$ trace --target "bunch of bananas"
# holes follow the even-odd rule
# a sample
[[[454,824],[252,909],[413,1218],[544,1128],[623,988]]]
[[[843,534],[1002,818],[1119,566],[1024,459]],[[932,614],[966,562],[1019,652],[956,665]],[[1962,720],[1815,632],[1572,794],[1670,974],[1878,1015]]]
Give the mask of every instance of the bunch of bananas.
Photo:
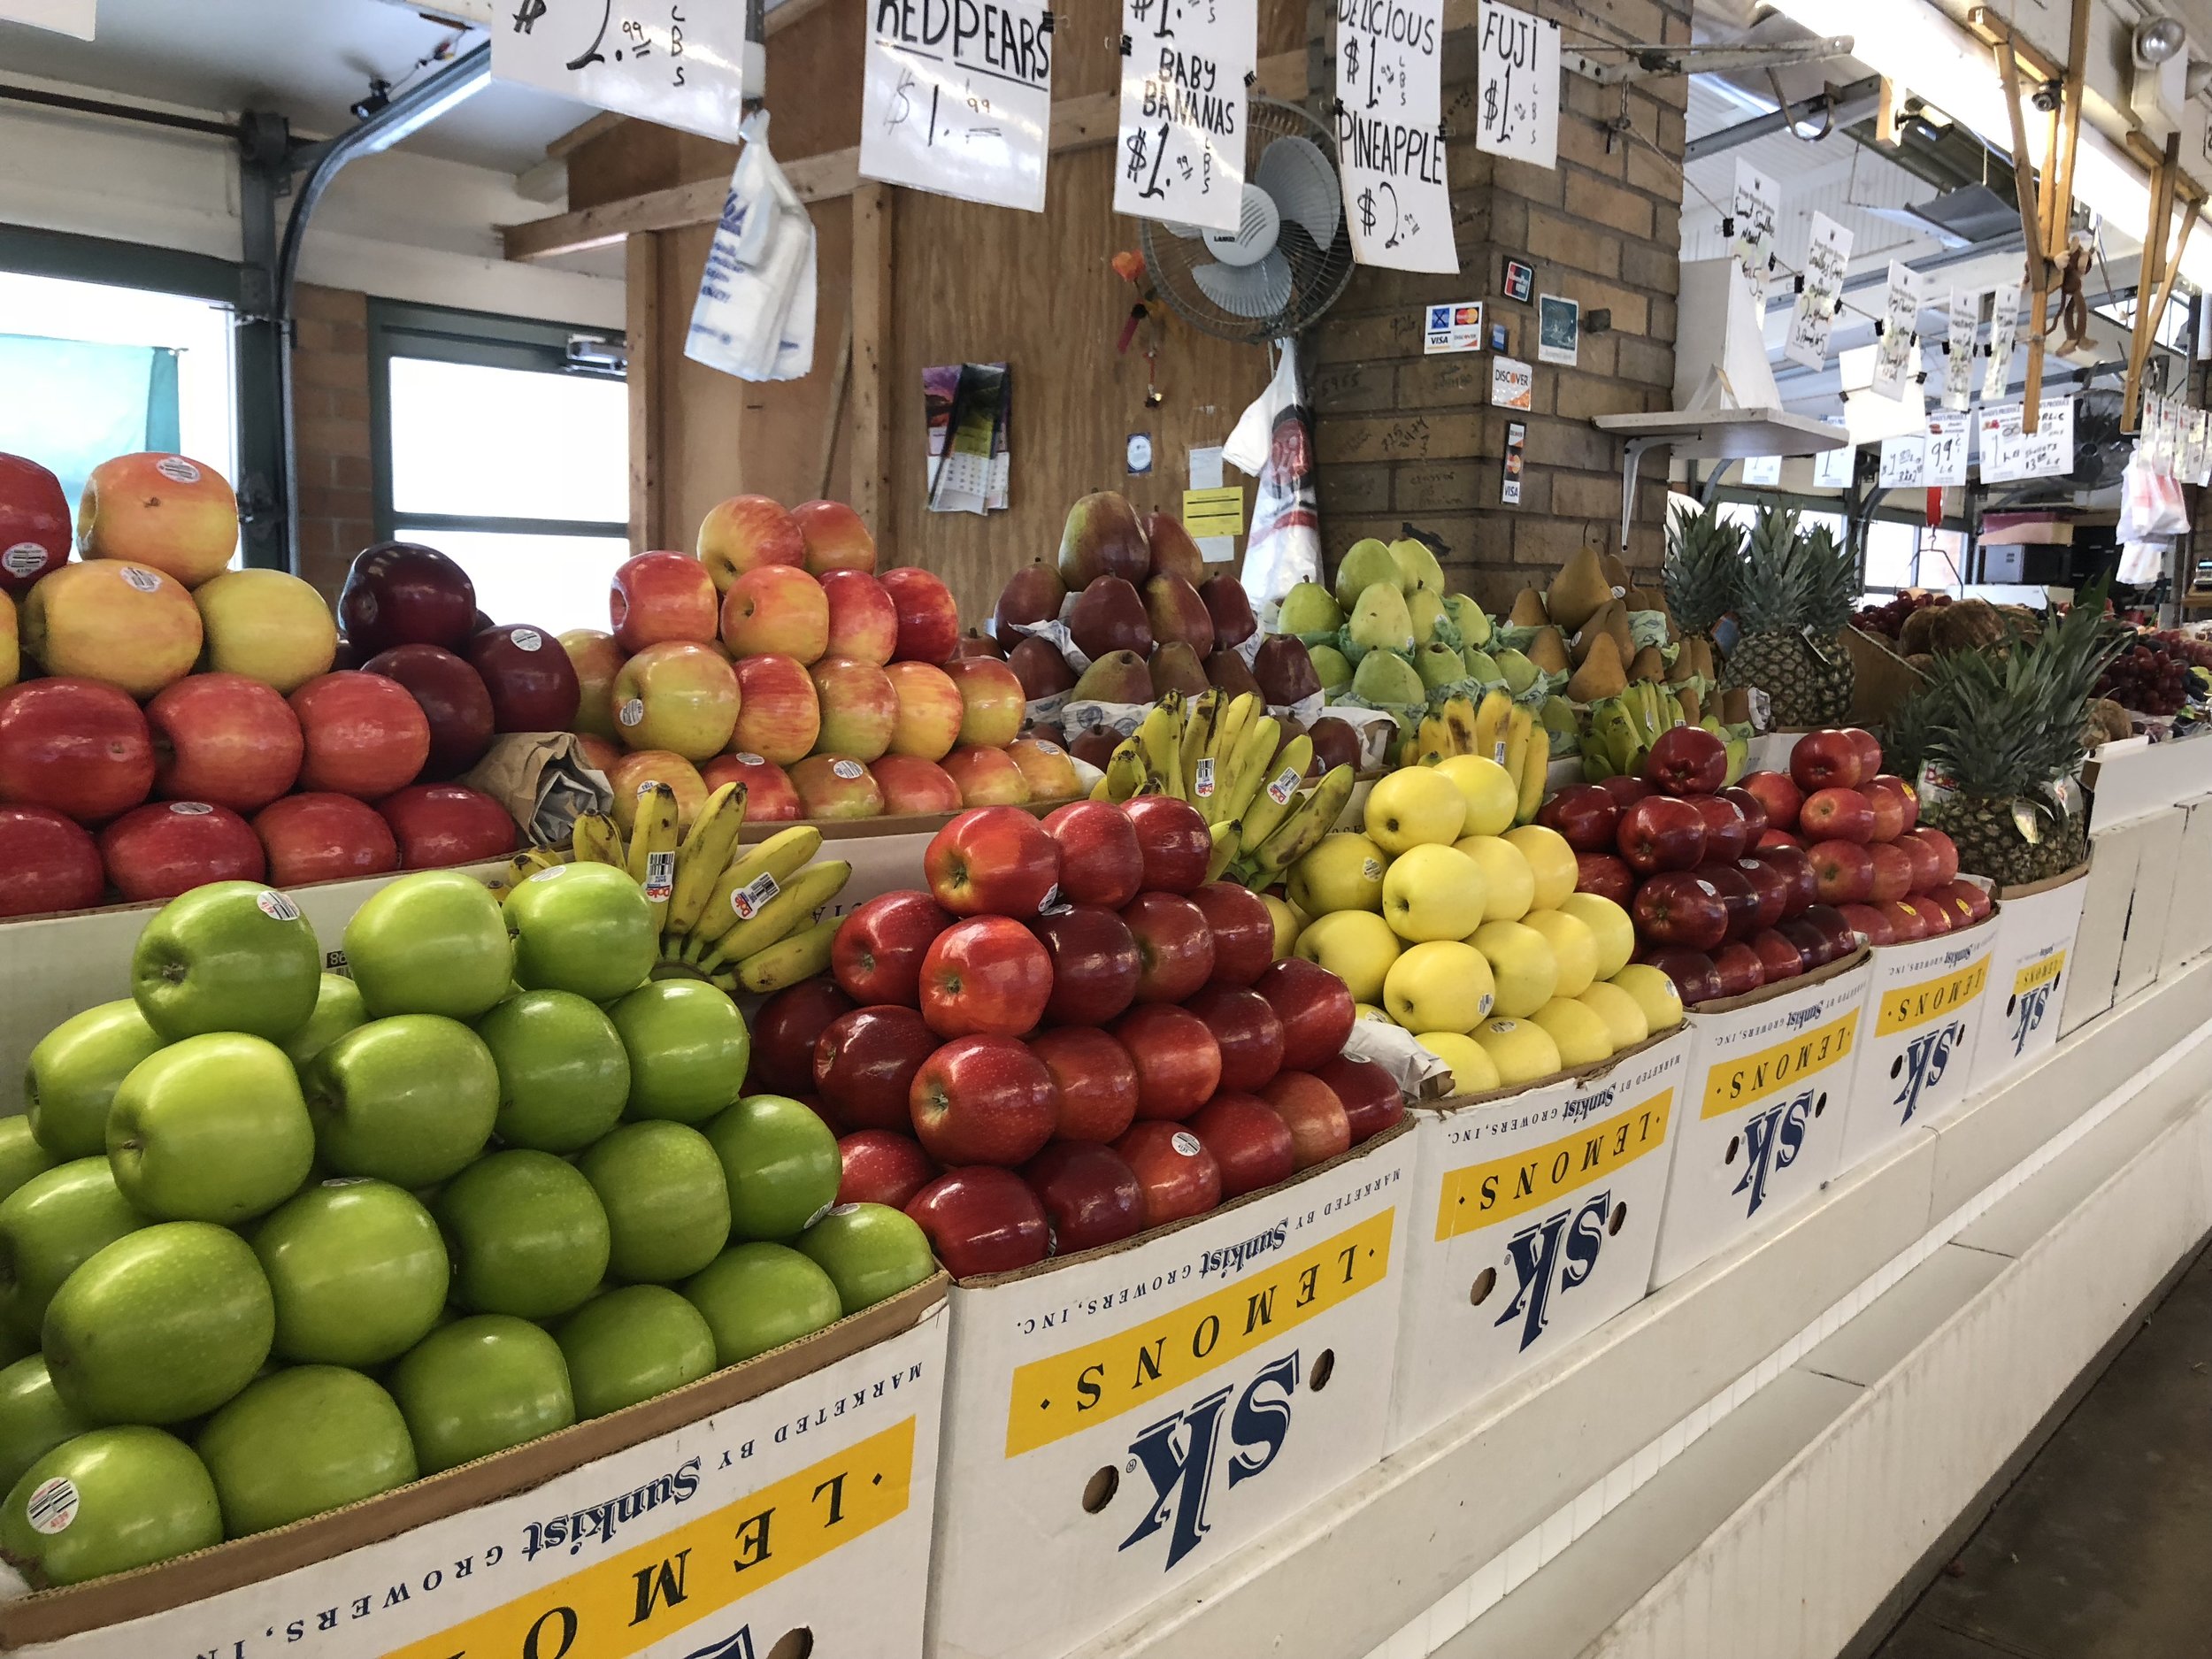
[[[1647,680],[1631,681],[1620,695],[1589,705],[1588,731],[1583,741],[1582,767],[1586,780],[1595,782],[1614,775],[1640,776],[1651,746],[1663,732],[1689,722],[1675,688]],[[1728,727],[1709,715],[1697,723],[1723,739],[1730,757],[1727,781],[1732,784],[1741,775],[1747,761],[1749,729]]]
[[[626,869],[661,915],[663,971],[703,978],[728,992],[770,993],[826,971],[839,918],[815,920],[816,912],[838,896],[852,872],[849,863],[837,859],[813,863],[822,835],[813,826],[792,826],[748,848],[739,849],[747,792],[741,784],[723,784],[710,795],[688,832],[680,832],[675,795],[665,784],[650,783],[640,789],[634,823],[626,844],[619,827],[608,814],[583,814],[575,821],[573,856]]]
[[[1313,757],[1311,740],[1302,733],[1280,744],[1281,726],[1253,693],[1227,697],[1217,688],[1190,698],[1171,691],[1149,710],[1135,733],[1117,747],[1092,797],[1119,802],[1147,795],[1168,795],[1193,804],[1208,822],[1214,846],[1207,879],[1228,878],[1254,887],[1267,886],[1333,826],[1350,797],[1354,769],[1338,766],[1309,788],[1301,786]]]
[[[1502,687],[1486,692],[1479,705],[1463,695],[1450,698],[1421,719],[1416,732],[1400,746],[1401,765],[1430,764],[1459,756],[1478,756],[1493,760],[1508,772],[1517,790],[1516,825],[1532,823],[1543,795],[1552,748],[1549,735],[1534,712]]]

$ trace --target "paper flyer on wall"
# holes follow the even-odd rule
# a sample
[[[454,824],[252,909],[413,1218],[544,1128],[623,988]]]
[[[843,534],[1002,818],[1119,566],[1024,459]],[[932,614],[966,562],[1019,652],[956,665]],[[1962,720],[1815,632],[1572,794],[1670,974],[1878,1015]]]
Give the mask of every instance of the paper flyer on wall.
[[[872,5],[864,71],[858,173],[864,177],[981,203],[1040,211],[1044,207],[1046,165],[1051,116],[1052,16],[1043,0],[995,0],[989,6],[940,4]]]
[[[1902,400],[1906,387],[1919,373],[1918,315],[1924,303],[1925,282],[1919,273],[1894,259],[1889,263],[1879,341],[1871,384],[1873,392],[1893,400]]]
[[[1217,231],[1234,232],[1241,225],[1248,80],[1256,72],[1257,0],[1123,0],[1122,29],[1130,49],[1122,59],[1114,211],[1123,214]]]
[[[1953,288],[1950,293],[1944,369],[1945,376],[1942,403],[1945,408],[1962,411],[1970,408],[1975,347],[1978,331],[1979,293]]]
[[[1739,156],[1735,163],[1734,190],[1730,217],[1734,228],[1732,250],[1745,274],[1756,310],[1763,314],[1767,300],[1780,194],[1773,180]]]
[[[923,380],[928,450],[928,511],[980,513],[1006,508],[1010,472],[1010,371],[1005,363],[926,366]]]
[[[1562,88],[1559,25],[1492,0],[1482,0],[1476,96],[1478,150],[1550,168],[1556,165],[1558,118]]]
[[[2018,326],[2023,285],[2015,282],[1998,285],[1994,294],[1988,351],[1981,393],[1984,402],[2004,397],[2009,388],[2010,364]]]
[[[1785,356],[1792,361],[1816,371],[1825,365],[1835,312],[1839,303],[1854,234],[1846,227],[1816,209],[1812,213],[1807,260],[1785,344]]]
[[[1348,216],[1355,259],[1360,264],[1425,273],[1455,273],[1459,268],[1451,212],[1441,117],[1440,53],[1443,27],[1442,0],[1339,0],[1336,133],[1343,204]]]
[[[1967,414],[1956,411],[1933,413],[1929,418],[1923,482],[1929,488],[1957,488],[1967,484],[1971,423]]]

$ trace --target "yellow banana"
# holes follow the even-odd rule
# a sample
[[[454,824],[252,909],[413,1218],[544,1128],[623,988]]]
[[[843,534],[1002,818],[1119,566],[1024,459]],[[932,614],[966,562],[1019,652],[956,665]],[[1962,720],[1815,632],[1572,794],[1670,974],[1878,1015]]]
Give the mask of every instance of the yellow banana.
[[[1525,756],[1530,747],[1533,725],[1532,717],[1526,707],[1516,704],[1510,710],[1507,725],[1505,754],[1501,763],[1517,780],[1521,777]]]
[[[657,907],[664,907],[672,896],[679,833],[677,798],[672,788],[664,783],[649,782],[639,790],[635,823],[627,850],[627,870],[644,889],[648,900]]]
[[[1134,735],[1149,780],[1157,779],[1157,788],[1178,798],[1187,798],[1183,783],[1180,746],[1183,699],[1172,691],[1158,701],[1141,720]]]
[[[1256,795],[1276,749],[1280,732],[1279,723],[1263,713],[1246,726],[1234,751],[1225,757],[1226,778],[1218,795],[1217,821],[1240,820]]]
[[[1301,733],[1285,747],[1279,760],[1271,762],[1263,773],[1263,783],[1241,814],[1242,835],[1246,849],[1256,849],[1274,832],[1290,810],[1312,756],[1311,738]]]
[[[1339,766],[1329,772],[1279,826],[1254,856],[1254,862],[1266,876],[1277,874],[1310,851],[1333,826],[1350,796],[1355,773],[1350,766]]]
[[[1441,713],[1451,737],[1452,747],[1448,752],[1453,756],[1479,754],[1476,745],[1477,708],[1471,699],[1463,695],[1448,698],[1442,706]]]
[[[733,858],[718,876],[700,916],[690,929],[685,952],[686,960],[694,962],[739,923],[764,908],[818,851],[822,838],[818,828],[801,824],[776,833]]]
[[[1103,776],[1107,799],[1124,801],[1134,797],[1145,780],[1145,761],[1140,746],[1134,737],[1122,740],[1110,757]]]
[[[565,858],[548,849],[531,848],[510,858],[500,874],[495,891],[503,902],[512,889],[536,874],[566,862]]]
[[[1209,826],[1212,845],[1206,872],[1206,879],[1210,882],[1219,879],[1241,849],[1240,828],[1233,820],[1225,820]]]
[[[626,857],[619,828],[611,816],[604,813],[588,812],[578,816],[573,824],[572,843],[576,861],[602,863],[626,869]]]
[[[1186,703],[1178,749],[1178,764],[1184,798],[1196,802],[1203,800],[1197,791],[1202,784],[1210,795],[1214,769],[1203,764],[1212,755],[1211,746],[1224,703],[1218,689],[1210,689]]]
[[[1494,687],[1486,694],[1477,711],[1474,727],[1474,741],[1471,752],[1492,759],[1501,765],[1507,764],[1507,730],[1513,704],[1510,694],[1502,687]]]
[[[1416,760],[1421,764],[1432,764],[1449,757],[1453,753],[1450,730],[1440,713],[1430,713],[1423,717],[1418,725],[1414,745]]]
[[[1232,757],[1254,721],[1264,716],[1264,704],[1251,693],[1244,693],[1228,703],[1217,723],[1213,743],[1210,751],[1217,763],[1225,763]]]
[[[698,920],[722,871],[727,866],[742,828],[748,791],[743,784],[732,782],[722,784],[712,792],[679,847],[673,890],[663,926],[664,932],[687,933]]]
[[[843,859],[811,863],[749,919],[732,927],[698,964],[710,976],[728,963],[741,961],[811,924],[814,910],[835,897],[849,877],[852,866]]]
[[[1542,799],[1549,765],[1549,744],[1540,739],[1527,745],[1521,772],[1517,778],[1518,794],[1515,820],[1517,826],[1533,823]]]
[[[831,916],[737,962],[734,976],[744,990],[764,995],[828,971],[832,944],[843,918]]]

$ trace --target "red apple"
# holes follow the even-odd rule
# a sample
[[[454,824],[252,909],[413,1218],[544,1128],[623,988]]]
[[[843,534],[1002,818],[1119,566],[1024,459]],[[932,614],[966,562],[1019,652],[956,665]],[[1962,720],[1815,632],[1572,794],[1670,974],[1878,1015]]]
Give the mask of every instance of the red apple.
[[[1963,905],[1968,922],[1978,923],[1993,915],[1995,906],[1990,892],[1979,884],[1961,878],[1945,884],[1940,890],[1944,895],[1955,899]]]
[[[941,1042],[914,1008],[897,1004],[858,1007],[834,1018],[818,1037],[811,1064],[814,1089],[846,1128],[904,1131],[910,1125],[909,1100],[913,1079]]]
[[[949,588],[939,578],[919,568],[902,567],[881,572],[879,579],[893,601],[898,620],[898,635],[893,660],[942,664],[954,659],[960,639],[958,612]]]
[[[1869,842],[1878,844],[1893,841],[1906,827],[1906,809],[1902,792],[1878,787],[1870,781],[1866,787],[1856,792],[1866,803],[1870,815]],[[1830,792],[1823,791],[1816,795],[1815,800]]]
[[[1664,945],[1682,946],[1701,952],[1715,949],[1729,933],[1730,913],[1714,885],[1688,872],[1666,872],[1651,876],[1640,887],[1631,908],[1639,937]]]
[[[961,696],[964,711],[957,741],[963,745],[987,749],[1002,749],[1018,736],[1026,710],[1026,700],[1019,679],[1005,663],[993,658],[961,657],[943,668]]]
[[[143,804],[121,816],[100,833],[99,848],[110,882],[126,901],[166,900],[209,881],[263,879],[266,871],[262,845],[244,819],[227,809],[199,802],[174,801]]]
[[[891,661],[897,643],[898,620],[895,607],[881,584],[864,570],[834,569],[820,574],[820,586],[828,603],[827,654],[871,663],[879,666]]]
[[[1661,793],[1655,785],[1640,777],[1617,775],[1601,780],[1599,785],[1612,795],[1619,810],[1624,813],[1637,802]]]
[[[1722,795],[1701,795],[1691,797],[1691,803],[1698,811],[1706,829],[1704,863],[1731,864],[1745,851],[1752,837],[1749,826],[1736,804]]]
[[[1890,918],[1880,907],[1893,902],[1886,897],[1877,903],[1852,902],[1837,907],[1855,933],[1864,937],[1869,944],[1885,946],[1897,942]]]
[[[734,577],[766,565],[801,566],[807,557],[803,526],[776,501],[764,495],[747,495],[726,499],[710,510],[701,522],[696,543],[697,561],[717,591],[727,590]]]
[[[403,866],[410,870],[467,864],[503,857],[513,852],[518,842],[518,826],[503,803],[485,794],[457,784],[422,784],[401,789],[374,804],[391,828],[399,847]]]
[[[1061,1141],[1113,1141],[1125,1132],[1135,1118],[1139,1099],[1138,1071],[1130,1056],[1114,1038],[1094,1026],[1072,1025],[1037,1032],[1029,1040],[1030,1048],[1044,1064],[1058,1093],[1055,1134]]]
[[[1282,1064],[1288,1070],[1312,1071],[1338,1056],[1351,1033],[1356,1013],[1352,995],[1340,979],[1317,964],[1293,956],[1271,963],[1252,987],[1271,1004],[1286,1034]]]
[[[1801,916],[1786,918],[1776,930],[1799,949],[1806,971],[1809,972],[1824,964],[1835,956],[1833,946],[1822,930]]]
[[[1007,649],[994,638],[979,633],[971,632],[959,637],[955,659],[976,657],[992,657],[1003,662],[1007,660]]]
[[[267,856],[269,882],[282,888],[338,879],[355,879],[393,872],[401,868],[398,845],[390,826],[376,809],[352,796],[323,791],[283,796],[262,810],[251,822]]]
[[[941,766],[958,787],[964,804],[971,807],[1025,805],[1033,798],[1027,779],[1008,751],[1002,749],[962,745],[944,757]]]
[[[809,667],[820,710],[820,726],[817,749],[866,761],[875,759],[887,751],[900,710],[896,695],[882,668],[872,664],[848,658],[825,657]]]
[[[864,902],[844,918],[832,943],[831,965],[838,983],[856,1002],[867,1004],[897,1003],[918,1008],[922,963],[930,944],[953,925],[954,918],[924,891],[903,889],[883,894]]]
[[[1919,895],[1908,902],[1922,917],[1925,923],[1925,937],[1950,933],[1959,924],[1954,911],[1930,895]]]
[[[1873,864],[1866,847],[1851,841],[1832,840],[1817,842],[1807,853],[1814,869],[1818,902],[1829,905],[1867,901],[1872,894]]]
[[[88,826],[99,824],[144,801],[156,779],[157,761],[147,719],[127,693],[100,681],[66,677],[32,680],[0,692],[0,801],[49,807]]]
[[[726,782],[739,782],[748,789],[745,822],[787,822],[805,816],[795,788],[785,769],[754,753],[742,752],[717,758],[700,770],[703,785],[710,790]]]
[[[1118,1017],[1137,998],[1144,964],[1138,941],[1121,915],[1099,906],[1080,905],[1043,915],[1028,923],[1050,960],[1051,993],[1044,1007],[1044,1018],[1056,1025],[1097,1025]]]
[[[289,702],[302,729],[305,749],[297,783],[304,790],[336,792],[373,801],[413,781],[428,758],[432,733],[422,708],[403,686],[378,673],[341,670],[311,680],[292,694]]]
[[[117,560],[160,570],[185,587],[196,588],[226,569],[238,542],[239,515],[236,498],[227,480],[213,468],[176,454],[141,453],[108,458],[93,468],[84,486],[78,513],[78,541],[86,560]]]
[[[1155,1003],[1133,1007],[1110,1027],[1110,1033],[1130,1056],[1138,1072],[1140,1119],[1179,1119],[1187,1118],[1214,1094],[1219,1084],[1222,1056],[1206,1024],[1187,1010],[1173,1005]]]
[[[838,1204],[875,1203],[902,1210],[940,1173],[939,1168],[909,1133],[864,1129],[844,1135],[839,1143],[842,1173],[835,1199]]]
[[[1929,912],[1934,908],[1917,899],[1901,901],[1887,901],[1874,908],[1883,922],[1886,937],[1877,937],[1868,929],[1869,942],[1877,945],[1900,945],[1913,942],[1927,936],[1930,930]],[[1865,907],[1849,906],[1845,908],[1847,913]]]
[[[1248,888],[1233,882],[1218,881],[1203,884],[1191,896],[1211,932],[1213,945],[1213,984],[1248,987],[1274,957],[1274,922],[1264,902]]]
[[[1765,981],[1763,958],[1753,946],[1742,940],[1732,940],[1724,944],[1713,956],[1715,974],[1723,997],[1744,995],[1760,988]]]
[[[1782,913],[1785,918],[1797,916],[1818,898],[1818,879],[1807,851],[1795,842],[1790,844],[1755,848],[1749,856],[1778,871],[1788,882],[1789,896]]]
[[[1923,826],[1916,827],[1900,838],[1901,843],[1909,844],[1916,841],[1932,851],[1936,858],[1934,879],[1924,886],[1931,887],[1945,885],[1957,878],[1959,872],[1958,856],[1955,843],[1946,833],[1934,827]]]
[[[9,454],[0,454],[0,590],[15,596],[26,592],[39,577],[68,561],[73,543],[73,524],[68,503],[56,474],[32,460]]]
[[[1610,853],[1616,846],[1621,806],[1610,791],[1595,783],[1569,784],[1540,806],[1535,821],[1559,833],[1577,853]]]
[[[931,890],[941,904],[957,917],[990,913],[1019,918],[1033,917],[1056,897],[1062,866],[1058,845],[1032,814],[1016,806],[993,806],[962,812],[935,833],[924,854],[924,871]]]
[[[1019,1171],[1043,1204],[1053,1228],[1055,1256],[1065,1256],[1116,1242],[1141,1230],[1147,1224],[1145,1190],[1125,1160],[1110,1146],[1094,1141],[1058,1141],[1048,1145]]]
[[[1297,1170],[1296,1147],[1289,1125],[1265,1101],[1247,1093],[1225,1091],[1216,1094],[1187,1120],[1188,1129],[1211,1154],[1220,1171],[1223,1196],[1229,1200],[1286,1179]]]
[[[495,626],[472,636],[466,656],[490,696],[495,733],[560,732],[572,728],[580,707],[581,689],[575,666],[556,637],[532,625]]]
[[[1202,816],[1188,803],[1167,795],[1147,795],[1130,800],[1122,806],[1136,830],[1143,857],[1143,888],[1159,892],[1189,894],[1203,884],[1212,851],[1211,835]]]
[[[1766,830],[1787,832],[1795,827],[1804,793],[1789,775],[1779,772],[1762,771],[1746,773],[1740,787],[1757,799],[1766,813]]]
[[[1798,740],[1790,755],[1790,775],[1798,787],[1809,794],[1828,787],[1852,788],[1880,769],[1878,758],[1873,766],[1867,765],[1864,755],[1850,733],[1835,727],[1811,732]]]
[[[1732,864],[1708,863],[1693,872],[1694,878],[1710,887],[1721,900],[1727,916],[1727,937],[1732,940],[1745,939],[1763,925],[1760,920],[1763,907],[1760,889]]]
[[[1397,1084],[1386,1069],[1376,1063],[1340,1055],[1314,1069],[1314,1074],[1338,1096],[1347,1113],[1353,1144],[1359,1144],[1396,1124],[1403,1115],[1404,1102]]]
[[[680,552],[660,550],[642,553],[625,562],[613,574],[610,593],[611,627],[616,642],[625,653],[634,654],[649,644],[681,641],[713,645],[718,638],[719,600],[716,584],[704,564]]]
[[[1617,833],[1618,852],[1639,875],[1648,875],[1655,872],[1688,870],[1705,860],[1705,830],[1702,814],[1688,802],[1673,796],[1655,795],[1635,802],[1622,816]]]
[[[560,634],[557,641],[569,660],[579,688],[579,703],[572,725],[576,731],[606,740],[615,740],[619,731],[611,698],[612,683],[628,657],[607,632],[592,629],[575,629]],[[358,666],[357,656],[352,662],[344,661],[349,647],[342,641],[338,667]]]
[[[1260,1091],[1280,1071],[1284,1041],[1282,1024],[1265,998],[1248,989],[1217,984],[1206,987],[1188,1001],[1185,1007],[1204,1023],[1214,1037],[1221,1056],[1220,1088],[1251,1092]]]
[[[465,649],[477,617],[474,587],[465,571],[454,561],[433,549],[415,544],[391,542],[369,547],[355,557],[337,602],[337,620],[348,641],[365,658],[402,644],[423,643],[457,651]]]
[[[1801,974],[1805,969],[1804,956],[1799,947],[1776,929],[1768,928],[1754,934],[1749,942],[1761,959],[1764,983],[1773,984]]]
[[[1770,829],[1760,833],[1752,844],[1751,852],[1762,852],[1776,847],[1802,850],[1805,844],[1801,837],[1791,832]]]
[[[1018,1271],[1046,1259],[1051,1249],[1050,1225],[1042,1203],[1029,1185],[1010,1169],[979,1166],[952,1169],[918,1192],[905,1207],[906,1214],[920,1225],[940,1263],[957,1279]]]
[[[1686,1006],[1714,1000],[1721,995],[1717,971],[1711,957],[1701,951],[1684,946],[1664,945],[1640,952],[1638,960],[1660,970],[1673,982],[1679,998]]]
[[[733,658],[766,653],[785,656],[808,665],[827,655],[831,610],[821,582],[795,565],[764,564],[737,574],[722,594],[718,615],[719,638]]]
[[[819,1036],[833,1020],[854,1008],[854,1002],[834,983],[822,977],[803,980],[768,997],[750,1020],[752,1045],[745,1093],[770,1092],[789,1094],[811,1092],[813,1056]]]
[[[1844,728],[1859,754],[1863,781],[1871,779],[1880,772],[1884,763],[1884,751],[1879,739],[1864,728]]]
[[[1840,841],[1863,844],[1873,838],[1876,818],[1867,797],[1853,787],[1824,787],[1808,796],[1800,813],[1799,832],[1809,842]]]
[[[1870,862],[1870,898],[1874,903],[1903,898],[1912,890],[1915,870],[1914,861],[1906,849],[1891,843],[1878,841],[1866,849]]]
[[[1072,903],[1099,905],[1117,910],[1134,898],[1143,886],[1144,857],[1133,822],[1119,806],[1110,802],[1085,800],[1057,807],[1043,819],[1043,828],[1060,849],[1062,898]]]
[[[877,545],[856,511],[845,503],[824,499],[803,503],[790,510],[789,517],[803,536],[806,569],[819,577],[839,569],[872,572],[877,562]]]
[[[1119,913],[1136,941],[1141,967],[1135,999],[1141,1003],[1180,1002],[1207,983],[1213,974],[1214,951],[1211,932],[1202,911],[1190,900],[1174,893],[1143,892]]]
[[[910,1112],[918,1140],[932,1156],[949,1166],[981,1163],[1017,1167],[1039,1152],[1051,1137],[1057,1113],[1056,1091],[1041,1061],[1015,1038],[979,1033],[958,1037],[935,1050],[916,1075],[910,1095]]]
[[[156,793],[166,799],[205,801],[242,813],[256,811],[288,790],[299,773],[304,746],[298,718],[278,693],[262,682],[228,672],[192,675],[161,690],[144,710],[156,752]]]
[[[880,817],[886,807],[879,784],[863,761],[840,753],[814,754],[795,764],[787,774],[800,803],[802,818],[818,819],[856,819]]]
[[[0,918],[85,909],[101,902],[105,878],[98,848],[84,827],[50,808],[35,805],[0,806]],[[0,492],[9,487],[4,466],[0,465]]]
[[[422,709],[430,732],[429,752],[420,774],[426,779],[442,780],[456,777],[480,760],[493,737],[494,712],[490,696],[480,677],[463,658],[437,646],[408,643],[380,653],[364,664],[365,672],[381,675],[400,684]]]
[[[1839,909],[1825,903],[1819,903],[1809,908],[1802,919],[1811,925],[1821,935],[1828,961],[1848,956],[1858,948],[1855,935]]]
[[[1335,1091],[1314,1074],[1300,1071],[1286,1071],[1271,1079],[1259,1093],[1291,1131],[1297,1169],[1307,1169],[1348,1149],[1353,1139],[1349,1115]]]
[[[1578,853],[1576,890],[1598,895],[1625,907],[1631,902],[1637,883],[1636,876],[1626,862],[1613,852]]]
[[[1014,1037],[1035,1028],[1053,989],[1053,967],[1045,949],[1020,921],[994,915],[959,921],[933,941],[924,956],[919,987],[920,1012],[932,1029],[943,1038],[975,1035]]]
[[[940,761],[957,744],[967,710],[957,686],[944,669],[930,663],[895,661],[884,668],[885,676],[893,687],[896,706],[888,753]]]
[[[1871,779],[1861,787],[1875,806],[1878,819],[1877,840],[1890,841],[1916,826],[1918,814],[1918,797],[1912,786],[1901,778],[1886,772]],[[1885,833],[1883,826],[1891,821],[1884,812],[1881,803],[1885,797],[1894,803],[1896,813],[1894,828]]]
[[[739,752],[757,754],[778,766],[790,765],[814,751],[821,729],[819,701],[814,680],[800,660],[787,655],[767,653],[742,657],[733,664],[740,696],[730,746]]]
[[[1156,1227],[1212,1210],[1219,1204],[1222,1194],[1220,1169],[1202,1142],[1181,1123],[1155,1121],[1133,1124],[1113,1145],[1126,1161],[1144,1190],[1147,1227]]]
[[[1642,775],[1672,796],[1711,795],[1724,786],[1727,771],[1727,751],[1724,740],[1701,727],[1685,724],[1669,728],[1655,738],[1647,754]]]
[[[1736,859],[1733,867],[1749,885],[1756,901],[1751,932],[1771,929],[1789,910],[1793,879],[1769,862],[1747,856]]]
[[[1722,789],[1717,798],[1731,803],[1736,807],[1745,824],[1745,843],[1747,847],[1770,826],[1766,806],[1758,795],[1739,785]]]
[[[941,816],[960,811],[966,803],[959,784],[941,765],[918,757],[886,754],[867,764],[882,796],[886,814],[912,816]]]

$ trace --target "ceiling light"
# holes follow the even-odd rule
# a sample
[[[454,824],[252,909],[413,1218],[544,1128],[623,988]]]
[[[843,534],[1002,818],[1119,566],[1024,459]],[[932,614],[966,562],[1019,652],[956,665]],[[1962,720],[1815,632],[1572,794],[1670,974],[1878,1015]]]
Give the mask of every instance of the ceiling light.
[[[2189,64],[2185,77],[2185,93],[2192,98],[2200,96],[2212,82],[2212,60],[2193,59]]]
[[[2146,66],[2155,66],[2170,59],[2185,47],[2187,38],[2185,26],[2176,18],[2167,16],[2147,19],[2137,25],[2133,36],[2133,50],[2137,62]]]

